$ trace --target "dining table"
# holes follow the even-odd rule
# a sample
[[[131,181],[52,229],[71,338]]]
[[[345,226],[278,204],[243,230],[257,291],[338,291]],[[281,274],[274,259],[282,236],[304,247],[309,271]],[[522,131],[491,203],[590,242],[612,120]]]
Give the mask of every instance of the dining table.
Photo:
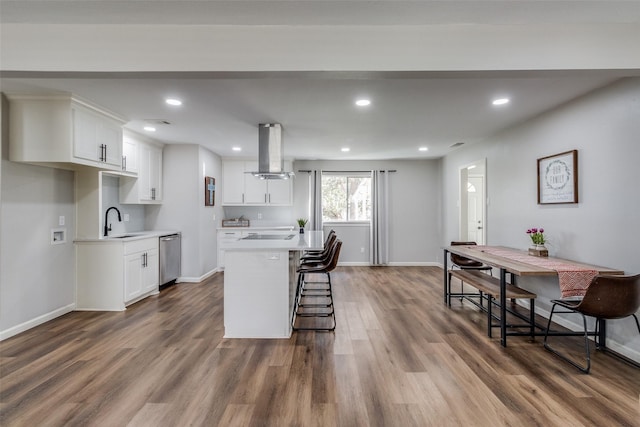
[[[508,274],[510,277],[510,284],[516,285],[517,277],[528,276],[541,276],[558,277],[562,296],[577,298],[583,295],[594,277],[599,274],[614,275],[622,275],[625,271],[554,257],[542,257],[531,255],[526,251],[502,246],[470,245],[457,245],[444,247],[444,296],[446,305],[450,287],[448,269],[448,260],[450,252],[482,263],[499,270],[500,293],[499,298],[500,317],[499,321],[500,333],[500,342],[503,347],[507,346],[506,290]],[[606,322],[602,319],[599,326],[599,343],[605,343],[606,331]]]

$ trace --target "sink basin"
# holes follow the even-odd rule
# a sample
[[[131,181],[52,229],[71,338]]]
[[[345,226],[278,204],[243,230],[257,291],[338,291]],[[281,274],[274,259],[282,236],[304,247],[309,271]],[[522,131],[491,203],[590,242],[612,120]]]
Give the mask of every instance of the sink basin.
[[[131,234],[124,234],[126,235],[115,236],[111,236],[108,238],[119,239],[133,237],[137,236],[139,235]]]

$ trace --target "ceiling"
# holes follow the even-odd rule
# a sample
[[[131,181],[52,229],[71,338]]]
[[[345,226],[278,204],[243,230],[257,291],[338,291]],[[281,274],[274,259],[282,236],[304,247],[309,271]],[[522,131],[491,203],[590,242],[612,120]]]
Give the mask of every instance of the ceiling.
[[[297,159],[374,159],[437,158],[447,154],[455,143],[474,143],[620,78],[625,73],[595,70],[581,73],[548,71],[460,72],[290,72],[54,73],[4,73],[0,88],[5,92],[70,92],[112,111],[128,120],[126,127],[139,133],[147,122],[166,121],[150,136],[163,142],[201,144],[224,157],[241,156],[254,157],[257,153],[257,127],[259,123],[277,122],[283,124],[285,157]],[[425,25],[445,23],[588,23],[592,22],[639,23],[640,2],[616,1],[575,2],[503,1],[155,1],[71,1],[1,0],[1,23],[105,24],[120,23],[247,25]],[[170,107],[163,102],[166,97],[175,97],[184,101],[181,107]],[[498,107],[490,104],[495,97],[510,97],[511,103]],[[354,105],[358,98],[369,98],[372,105],[362,108]],[[242,147],[242,152],[233,152],[231,147]],[[427,152],[419,152],[417,147],[429,147]],[[348,154],[340,150],[349,146]]]

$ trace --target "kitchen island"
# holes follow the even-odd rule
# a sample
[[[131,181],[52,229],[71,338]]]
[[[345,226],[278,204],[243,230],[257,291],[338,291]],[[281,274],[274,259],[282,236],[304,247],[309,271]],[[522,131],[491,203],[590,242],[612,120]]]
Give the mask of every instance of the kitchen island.
[[[296,289],[297,277],[296,272],[302,252],[308,250],[322,250],[324,242],[323,231],[312,231],[302,234],[289,232],[260,235],[227,243],[225,247],[224,300],[224,314],[225,338],[289,338],[292,332],[291,319]]]

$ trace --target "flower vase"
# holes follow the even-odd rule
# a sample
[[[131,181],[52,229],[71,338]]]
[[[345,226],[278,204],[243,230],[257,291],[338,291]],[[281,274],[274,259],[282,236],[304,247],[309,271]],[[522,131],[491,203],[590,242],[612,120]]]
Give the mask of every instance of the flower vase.
[[[299,233],[302,234],[304,234],[304,227],[300,227],[299,229]]]

